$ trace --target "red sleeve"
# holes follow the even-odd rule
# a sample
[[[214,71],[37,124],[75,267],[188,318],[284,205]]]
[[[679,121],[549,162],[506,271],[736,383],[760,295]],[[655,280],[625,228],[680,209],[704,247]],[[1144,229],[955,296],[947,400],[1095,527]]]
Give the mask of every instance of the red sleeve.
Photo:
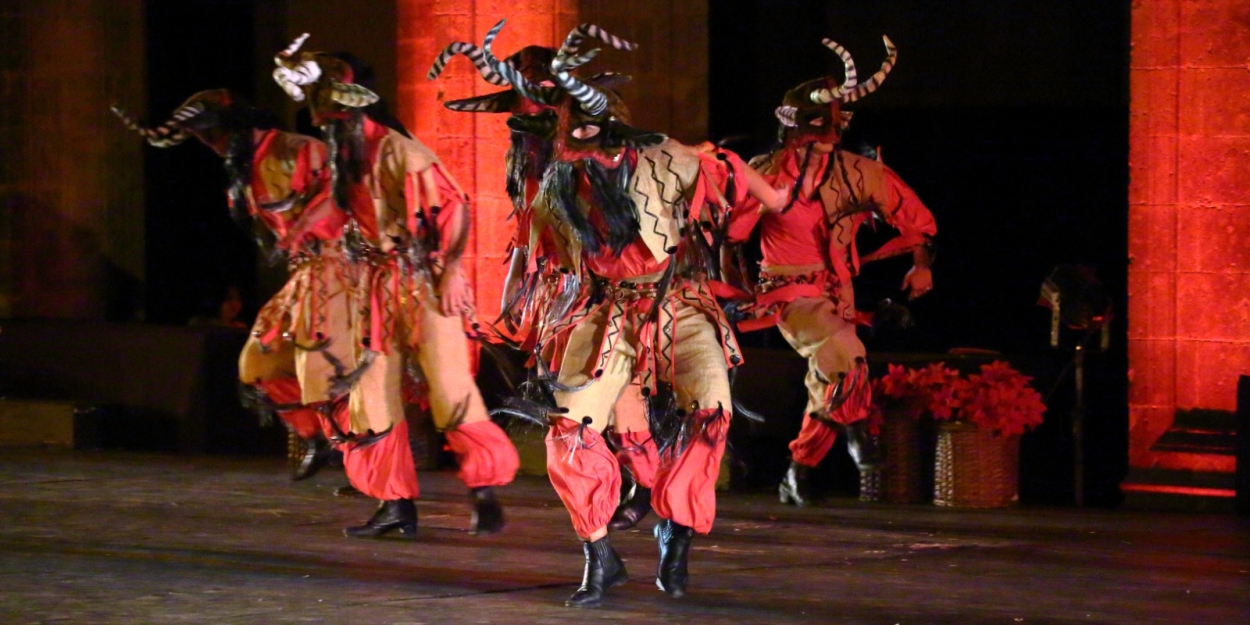
[[[889,241],[871,254],[864,258],[865,262],[908,252],[913,248],[924,243],[926,238],[936,235],[938,227],[932,214],[915,193],[894,171],[883,165],[883,182],[873,194],[873,199],[886,222],[899,231],[901,235]]]
[[[311,191],[316,194],[306,204],[311,205],[324,199],[330,193],[329,176],[329,169],[325,167],[326,157],[324,144],[314,141],[306,141],[301,147],[297,153],[295,165],[291,180],[291,188],[292,192],[303,195]]]
[[[728,218],[730,222],[730,242],[739,242],[734,233],[745,228],[745,236],[749,239],[750,232],[758,218],[759,202],[749,195],[744,169],[749,166],[736,154],[730,150],[718,149],[714,154],[700,153],[700,184],[691,205],[691,215],[700,216],[705,207],[716,212],[717,221]],[[707,200],[714,197],[714,201]]]

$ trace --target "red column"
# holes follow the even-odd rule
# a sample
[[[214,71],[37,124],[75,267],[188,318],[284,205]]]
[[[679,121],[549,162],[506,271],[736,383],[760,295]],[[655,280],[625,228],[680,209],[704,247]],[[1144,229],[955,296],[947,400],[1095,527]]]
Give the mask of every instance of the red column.
[[[500,19],[507,17],[508,23],[493,48],[500,59],[528,44],[557,45],[577,21],[577,0],[398,0],[398,115],[402,122],[439,155],[461,186],[473,197],[475,222],[466,255],[466,266],[475,285],[480,320],[489,321],[497,317],[502,283],[507,267],[506,251],[513,224],[506,219],[512,208],[505,191],[504,155],[510,142],[503,115],[458,113],[444,109],[440,102],[493,92],[500,89],[483,81],[468,60],[462,57],[452,61],[439,79],[430,82],[425,77],[436,55],[451,41],[466,41],[480,44],[487,31]]]
[[[1170,427],[1176,408],[1234,409],[1237,376],[1250,371],[1250,98],[1250,6],[1236,0],[1139,0],[1132,4],[1129,248],[1130,465],[1137,466],[1232,472],[1233,457],[1151,452],[1150,446]]]

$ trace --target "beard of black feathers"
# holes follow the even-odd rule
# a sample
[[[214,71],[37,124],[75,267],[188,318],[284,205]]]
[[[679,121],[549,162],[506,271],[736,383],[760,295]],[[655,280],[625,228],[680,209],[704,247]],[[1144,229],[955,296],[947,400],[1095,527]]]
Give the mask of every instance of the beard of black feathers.
[[[241,119],[238,124],[222,125],[229,133],[227,152],[223,162],[228,178],[227,198],[231,217],[245,232],[250,232],[258,246],[270,262],[276,262],[276,238],[270,230],[257,220],[253,219],[248,208],[247,189],[251,183],[255,148],[252,126]]]
[[[610,169],[593,159],[584,159],[575,163],[555,161],[548,166],[539,191],[546,205],[562,219],[570,224],[585,249],[592,253],[599,253],[605,245],[614,253],[618,253],[634,240],[640,230],[637,207],[629,193],[629,183],[632,178],[632,170],[626,159],[616,169]],[[579,196],[580,187],[583,181],[583,171],[590,185],[591,197],[607,232],[603,235],[590,222]]]
[[[525,193],[526,181],[530,179],[539,179],[547,169],[552,157],[553,146],[551,141],[520,132],[512,132],[510,149],[507,154],[506,190],[513,203],[514,211],[524,211],[526,200]]]
[[[335,120],[322,129],[333,156],[332,179],[332,189],[334,201],[339,208],[346,211],[350,209],[349,195],[348,191],[351,185],[360,183],[363,179],[365,153],[364,115],[356,113],[344,120]]]

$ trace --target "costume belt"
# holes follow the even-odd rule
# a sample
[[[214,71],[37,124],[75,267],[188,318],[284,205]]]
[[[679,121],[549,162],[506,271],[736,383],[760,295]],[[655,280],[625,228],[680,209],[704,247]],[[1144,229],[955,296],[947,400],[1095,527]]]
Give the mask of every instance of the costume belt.
[[[258,314],[252,333],[266,346],[279,339],[290,340],[298,333],[300,324],[304,324],[306,334],[322,341],[321,329],[326,323],[328,302],[334,295],[348,289],[352,279],[351,267],[338,252],[337,242],[331,247],[322,244],[319,250],[303,250],[290,259],[290,277],[279,293],[269,300]]]
[[[777,325],[781,309],[788,303],[801,298],[828,298],[837,302],[841,289],[841,281],[836,274],[827,270],[821,270],[800,274],[771,274],[766,269],[761,272],[757,290],[758,294],[752,305],[741,310],[754,314],[754,318],[739,322],[738,326],[741,331],[751,331],[763,329]]]
[[[631,329],[637,338],[635,371],[643,388],[654,394],[659,381],[675,382],[675,355],[678,313],[684,307],[693,307],[705,314],[716,327],[727,366],[736,366],[743,362],[742,353],[728,320],[707,282],[676,278],[670,283],[666,292],[660,297],[661,284],[657,282],[600,281],[596,290],[602,297],[602,301],[585,303],[550,331],[554,335],[567,331],[594,314],[604,312],[607,328],[599,343],[594,374],[595,379],[601,376],[622,339]]]

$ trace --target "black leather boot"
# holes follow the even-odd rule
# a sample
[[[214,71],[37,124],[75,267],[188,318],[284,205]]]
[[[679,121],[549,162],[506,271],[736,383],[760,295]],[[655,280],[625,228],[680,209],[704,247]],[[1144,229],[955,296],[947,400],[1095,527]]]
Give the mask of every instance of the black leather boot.
[[[604,593],[607,589],[621,585],[628,581],[628,575],[623,562],[610,544],[609,537],[606,536],[596,541],[582,543],[586,560],[582,584],[578,590],[564,603],[568,607],[594,607],[601,604]]]
[[[408,499],[382,501],[374,515],[363,525],[344,528],[344,534],[349,537],[362,538],[372,538],[381,536],[393,530],[398,530],[401,536],[407,538],[414,538],[417,530],[417,511],[413,501]]]
[[[615,511],[608,527],[613,530],[626,530],[632,528],[651,511],[651,489],[636,485],[630,498],[622,502]]]
[[[334,496],[339,497],[364,497],[364,494],[349,483],[349,484],[336,488],[334,492]]]
[[[660,558],[656,581],[657,587],[677,599],[684,595],[688,578],[688,558],[690,545],[694,532],[692,528],[681,525],[670,520],[662,520],[655,526],[654,533],[659,546]]]
[[[847,439],[848,452],[861,471],[869,470],[879,467],[881,463],[881,458],[877,439],[871,433],[866,419],[844,426]]]
[[[303,450],[298,462],[294,464],[291,477],[293,481],[299,481],[311,477],[327,464],[330,456],[330,451],[323,442],[318,439],[302,439]]]
[[[470,490],[470,497],[473,508],[470,533],[476,535],[484,535],[491,534],[501,531],[506,525],[502,506],[498,501],[492,487],[478,487]]]
[[[799,507],[804,507],[810,504],[812,500],[808,480],[808,473],[810,468],[792,461],[779,487],[779,494],[780,502],[784,504],[793,504]]]

